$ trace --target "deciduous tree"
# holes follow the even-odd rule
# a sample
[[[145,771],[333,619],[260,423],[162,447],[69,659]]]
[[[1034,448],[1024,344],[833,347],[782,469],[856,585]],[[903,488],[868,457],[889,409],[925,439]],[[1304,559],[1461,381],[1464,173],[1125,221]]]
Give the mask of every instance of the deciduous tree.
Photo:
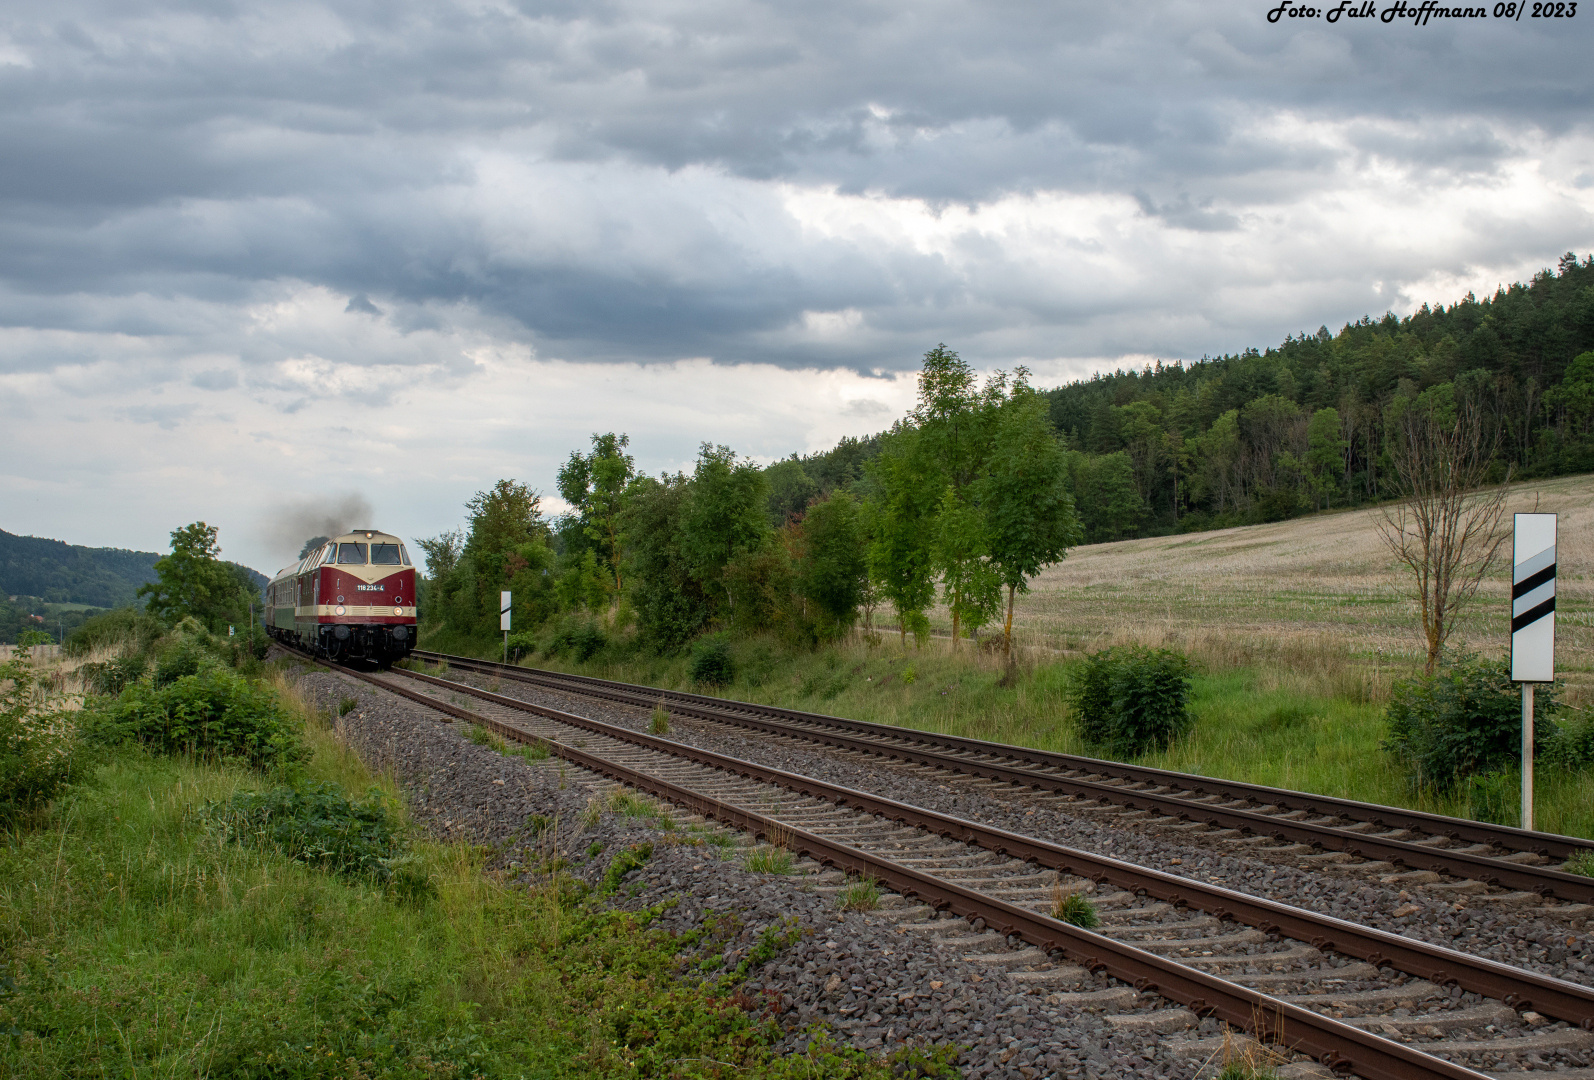
[[[200,521],[171,532],[172,552],[155,563],[157,580],[141,586],[137,595],[146,599],[146,611],[169,624],[173,624],[190,615],[208,627],[215,628],[218,623],[245,613],[255,597],[246,572],[242,576],[229,564],[221,562],[217,528]]]
[[[1004,654],[1011,665],[1012,620],[1016,593],[1028,591],[1028,581],[1045,567],[1062,559],[1068,548],[1083,542],[1083,532],[1067,487],[1063,451],[1051,427],[1044,400],[1032,392],[1016,393],[1000,415],[989,461],[977,492],[985,520],[985,537],[989,559],[1001,583],[1007,587],[1006,613],[1003,626]]]
[[[633,458],[624,452],[630,443],[628,435],[611,433],[591,436],[592,450],[586,456],[574,451],[557,476],[560,495],[573,507],[580,518],[585,535],[598,546],[597,558],[603,562],[612,578],[616,600],[623,588],[622,569],[624,558],[621,525],[624,492],[636,474]]]
[[[1409,570],[1426,644],[1425,674],[1432,675],[1461,610],[1471,600],[1496,559],[1508,532],[1501,528],[1507,483],[1484,487],[1499,441],[1498,430],[1474,398],[1456,402],[1441,395],[1426,395],[1404,410],[1396,422],[1389,450],[1402,500],[1382,512],[1379,533],[1393,556]]]
[[[867,585],[867,569],[864,524],[856,501],[849,494],[838,492],[810,506],[802,521],[806,552],[799,587],[822,615],[821,630],[824,636],[833,637],[852,627]]]

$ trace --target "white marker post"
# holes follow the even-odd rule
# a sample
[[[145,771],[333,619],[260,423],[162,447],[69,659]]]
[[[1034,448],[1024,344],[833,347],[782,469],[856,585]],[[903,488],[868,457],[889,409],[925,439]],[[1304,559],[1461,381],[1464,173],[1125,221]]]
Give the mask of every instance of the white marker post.
[[[501,629],[504,634],[504,663],[507,664],[507,640],[511,626],[511,591],[501,591]]]
[[[1554,681],[1555,594],[1557,519],[1555,514],[1514,514],[1511,626],[1511,680],[1521,685],[1522,705],[1521,828],[1533,829],[1533,684]]]

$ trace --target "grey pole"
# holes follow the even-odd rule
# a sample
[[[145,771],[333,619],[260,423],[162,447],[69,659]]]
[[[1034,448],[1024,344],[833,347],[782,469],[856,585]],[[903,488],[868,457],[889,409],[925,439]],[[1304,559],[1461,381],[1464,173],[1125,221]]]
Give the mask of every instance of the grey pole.
[[[1524,682],[1522,688],[1521,802],[1521,829],[1533,830],[1533,729],[1534,683]]]

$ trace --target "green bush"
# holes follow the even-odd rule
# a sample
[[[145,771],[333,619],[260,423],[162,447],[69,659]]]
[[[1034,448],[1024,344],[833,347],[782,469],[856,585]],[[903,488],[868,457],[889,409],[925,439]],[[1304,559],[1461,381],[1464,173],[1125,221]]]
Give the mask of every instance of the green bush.
[[[217,654],[211,634],[201,629],[188,630],[183,628],[162,645],[156,654],[153,678],[155,686],[164,687],[182,678],[193,676],[222,666],[222,660]]]
[[[78,673],[87,692],[103,696],[116,696],[143,676],[148,666],[148,656],[142,652],[131,651],[107,661],[80,665]]]
[[[734,679],[734,663],[727,643],[720,640],[700,641],[693,649],[690,670],[691,678],[696,682],[709,685],[722,686],[729,684]]]
[[[539,646],[539,637],[537,633],[528,631],[524,631],[516,633],[510,633],[507,642],[510,663],[517,663],[524,658],[536,652]]]
[[[1187,708],[1190,689],[1190,663],[1178,651],[1121,645],[1087,656],[1075,681],[1071,696],[1079,731],[1086,742],[1120,756],[1131,756],[1162,748],[1194,723]]]
[[[132,739],[163,753],[189,753],[241,758],[258,768],[301,761],[308,755],[295,726],[282,709],[274,691],[224,668],[212,667],[198,674],[185,675],[165,685],[133,684],[112,701],[101,704],[89,721],[98,741],[109,743]]]
[[[433,891],[430,881],[405,857],[405,840],[375,788],[361,801],[351,801],[340,786],[331,782],[305,784],[262,792],[238,792],[228,801],[207,806],[206,817],[232,843],[273,848],[293,860],[345,876],[363,878],[393,886],[405,898],[416,899]]]
[[[585,662],[608,644],[607,636],[597,624],[589,621],[566,621],[554,633],[545,651],[551,657],[567,653],[577,662]]]
[[[1542,740],[1544,762],[1571,769],[1582,769],[1594,764],[1594,717],[1585,714],[1557,719],[1545,733]],[[1536,697],[1535,708],[1537,712],[1538,702]]]
[[[49,694],[41,684],[33,665],[29,635],[24,635],[10,661],[0,665],[0,823],[7,823],[47,803],[76,776],[83,762],[72,716],[57,695]]]
[[[1510,770],[1519,767],[1521,735],[1521,689],[1511,682],[1508,662],[1467,655],[1453,659],[1432,676],[1423,676],[1395,683],[1385,715],[1389,733],[1384,746],[1403,762],[1413,786],[1451,790],[1465,777]],[[1549,719],[1560,707],[1556,685],[1538,687],[1535,705],[1538,714]],[[1553,721],[1543,725],[1546,734],[1557,729]]]
[[[164,635],[166,628],[159,620],[134,607],[125,607],[91,617],[67,636],[63,648],[68,656],[81,657],[101,649],[113,649],[125,652],[148,653],[159,638]]]

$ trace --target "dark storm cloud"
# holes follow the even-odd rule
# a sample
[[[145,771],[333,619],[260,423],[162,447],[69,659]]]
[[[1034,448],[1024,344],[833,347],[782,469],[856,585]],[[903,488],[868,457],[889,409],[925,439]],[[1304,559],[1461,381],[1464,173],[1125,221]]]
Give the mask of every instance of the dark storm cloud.
[[[1585,25],[1268,25],[1263,3],[1122,5],[1037,3],[649,3],[547,4],[193,3],[159,6],[25,1],[8,6],[0,35],[0,319],[7,326],[192,339],[251,361],[280,359],[269,344],[229,339],[208,306],[249,304],[274,282],[299,281],[349,297],[347,311],[419,327],[452,303],[516,326],[545,353],[601,360],[708,356],[789,364],[901,365],[932,337],[977,341],[998,352],[1191,350],[1259,343],[1294,319],[1167,316],[1214,305],[1210,280],[1169,281],[1152,296],[1084,283],[1047,294],[1028,283],[1036,272],[994,238],[964,237],[951,249],[808,231],[791,222],[774,189],[781,184],[973,207],[1035,192],[1118,197],[1160,228],[1221,238],[1244,233],[1249,212],[1342,186],[1345,170],[1369,163],[1413,172],[1435,187],[1501,170],[1516,152],[1499,130],[1567,133],[1589,115]],[[1338,281],[1331,266],[1310,303],[1368,303],[1364,278],[1412,276],[1424,255]],[[1480,260],[1545,256],[1541,232],[1500,228],[1480,236]],[[835,341],[797,333],[808,311],[861,310],[860,332]],[[1344,125],[1343,145],[1296,136],[1310,124]]]

